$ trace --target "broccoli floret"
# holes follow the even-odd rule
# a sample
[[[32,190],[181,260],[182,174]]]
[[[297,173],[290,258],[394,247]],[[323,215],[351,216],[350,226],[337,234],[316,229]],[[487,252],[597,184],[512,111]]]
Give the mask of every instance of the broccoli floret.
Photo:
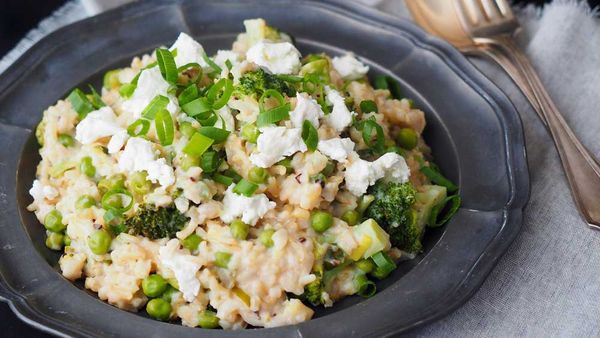
[[[132,235],[141,235],[150,239],[171,238],[175,237],[176,232],[180,231],[190,219],[178,211],[174,206],[157,208],[150,205],[144,205],[135,215],[125,220],[125,224],[126,232]]]
[[[373,218],[390,236],[390,241],[392,245],[407,252],[414,253],[422,250],[421,240],[423,231],[423,226],[417,223],[415,213],[413,206],[416,200],[416,192],[412,184],[408,182],[403,184],[390,182],[379,181],[369,189],[368,193],[374,196],[374,200],[365,211],[364,218]]]
[[[324,289],[323,279],[321,275],[317,275],[317,278],[312,282],[304,286],[304,292],[301,297],[301,299],[308,302],[314,306],[318,306],[324,304],[323,294],[325,290]]]
[[[238,91],[246,95],[251,95],[255,93],[259,97],[266,89],[274,89],[281,93],[285,93],[288,97],[295,96],[295,89],[290,86],[284,81],[276,76],[266,72],[262,69],[257,69],[257,70],[245,73],[240,79],[240,83],[237,87]]]

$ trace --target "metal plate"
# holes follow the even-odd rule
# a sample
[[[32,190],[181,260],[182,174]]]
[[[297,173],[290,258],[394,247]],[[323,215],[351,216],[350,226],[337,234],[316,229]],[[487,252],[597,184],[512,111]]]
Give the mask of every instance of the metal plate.
[[[404,331],[442,316],[466,301],[477,289],[518,232],[529,189],[523,135],[518,115],[506,96],[448,44],[428,36],[411,24],[347,1],[255,0],[236,1],[218,0],[191,1],[141,1],[74,24],[51,34],[33,47],[0,77],[0,136],[3,146],[0,150],[0,277],[0,295],[24,321],[46,331],[68,336],[181,337],[209,336],[316,337],[385,336]],[[63,97],[75,86],[90,82],[99,85],[102,72],[115,67],[127,65],[132,57],[173,42],[180,31],[189,33],[205,46],[210,53],[229,47],[238,32],[243,30],[242,19],[263,17],[275,26],[294,35],[302,53],[321,51],[334,54],[352,51],[370,65],[372,74],[383,73],[398,77],[405,95],[426,111],[428,124],[425,137],[444,173],[460,185],[463,206],[448,225],[425,235],[425,252],[416,259],[402,264],[392,276],[378,284],[379,293],[369,300],[351,296],[328,309],[318,309],[315,319],[295,326],[230,332],[187,328],[174,323],[163,323],[115,308],[61,277],[57,265],[58,255],[44,247],[44,229],[25,208],[32,201],[28,193],[39,157],[33,131],[44,109]]]

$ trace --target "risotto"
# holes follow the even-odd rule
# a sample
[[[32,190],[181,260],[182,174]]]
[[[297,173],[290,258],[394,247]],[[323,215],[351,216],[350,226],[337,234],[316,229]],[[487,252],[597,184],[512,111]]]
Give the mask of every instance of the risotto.
[[[422,250],[421,240],[427,226],[436,227],[448,221],[460,204],[456,186],[439,173],[421,136],[426,125],[424,113],[400,93],[398,84],[391,77],[379,76],[368,82],[369,67],[352,54],[332,57],[324,54],[301,55],[291,36],[272,27],[262,19],[244,20],[245,32],[239,35],[230,50],[220,50],[210,58],[201,44],[183,32],[170,48],[158,48],[150,55],[134,58],[129,67],[106,72],[100,94],[92,87],[75,90],[46,110],[36,131],[41,159],[30,193],[34,200],[29,207],[46,229],[48,248],[63,252],[59,262],[63,276],[72,281],[80,279],[103,300],[124,310],[145,310],[150,317],[194,327],[233,329],[290,325],[309,320],[318,306],[332,306],[337,300],[350,295],[369,297],[376,293],[376,281],[390,276],[399,261],[412,258]]]

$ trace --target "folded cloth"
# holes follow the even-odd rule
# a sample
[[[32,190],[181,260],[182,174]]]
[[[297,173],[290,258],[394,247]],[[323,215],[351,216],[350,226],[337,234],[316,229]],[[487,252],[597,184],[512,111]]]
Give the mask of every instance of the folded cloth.
[[[521,115],[525,131],[531,180],[531,198],[525,212],[522,231],[481,288],[468,302],[448,316],[434,323],[414,331],[410,335],[425,337],[501,337],[524,336],[534,337],[557,336],[600,336],[600,322],[596,318],[600,311],[600,232],[589,229],[577,212],[558,158],[550,137],[520,92],[506,75],[494,64],[484,59],[470,59],[473,63],[508,95]],[[543,82],[568,122],[582,141],[596,156],[600,156],[600,138],[596,135],[600,127],[600,27],[598,16],[583,3],[571,0],[556,0],[542,9],[530,7],[515,9],[524,28],[519,40],[539,73]],[[0,63],[0,73],[37,40],[57,28],[87,16],[81,2],[73,1],[66,4],[27,35]],[[403,0],[355,0],[403,18],[410,18]]]

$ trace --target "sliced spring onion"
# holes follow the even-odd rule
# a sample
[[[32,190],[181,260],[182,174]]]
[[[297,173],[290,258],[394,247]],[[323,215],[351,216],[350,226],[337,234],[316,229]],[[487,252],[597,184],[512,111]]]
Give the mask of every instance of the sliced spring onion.
[[[92,96],[91,102],[95,109],[98,109],[106,105],[104,103],[101,97],[97,92],[92,85],[88,85],[89,88],[91,93],[91,98]]]
[[[212,108],[215,110],[221,109],[222,107],[226,105],[230,98],[233,91],[233,81],[224,77],[217,82],[209,89],[207,93],[207,97],[212,103]]]
[[[392,271],[396,269],[396,265],[390,257],[381,251],[371,256],[371,257],[376,266],[372,274],[377,278],[382,279],[388,276]]]
[[[199,157],[207,150],[209,149],[214,142],[214,140],[208,137],[197,132],[192,137],[183,149],[182,151],[190,156]]]
[[[215,143],[220,143],[224,142],[227,138],[229,136],[230,132],[224,129],[219,128],[215,127],[208,126],[206,127],[200,127],[198,131],[201,134],[210,138],[214,140]]]
[[[134,200],[132,194],[128,191],[124,189],[113,189],[104,194],[102,198],[101,203],[102,207],[106,210],[114,210],[112,211],[121,214],[125,212],[130,209],[133,205]]]
[[[189,69],[198,69],[201,71],[202,71],[202,67],[197,63],[193,62],[192,63],[188,63],[182,66],[177,68],[178,73],[180,73],[184,72]],[[174,57],[177,56],[172,54],[174,54],[173,51],[171,53]]]
[[[388,89],[390,92],[393,98],[398,99],[402,98],[400,85],[395,79],[389,76],[380,75],[375,78],[374,84],[376,89]]]
[[[304,120],[302,128],[302,132],[301,134],[302,138],[308,149],[308,150],[313,151],[317,149],[318,141],[318,133],[316,129],[310,121],[306,120]]]
[[[209,66],[213,71],[220,74],[222,71],[222,70],[214,61],[210,59],[206,53],[203,54],[203,59]]]
[[[287,103],[267,111],[260,113],[257,118],[256,125],[259,127],[263,127],[289,118],[290,105]]]
[[[354,282],[357,288],[357,294],[361,296],[361,297],[368,298],[374,295],[375,294],[377,289],[375,283],[371,281],[363,274],[359,274],[354,278]]]
[[[433,207],[428,222],[428,227],[437,227],[441,226],[451,219],[460,207],[461,203],[461,199],[459,195],[453,195],[446,198],[439,204]]]
[[[278,106],[281,106],[285,104],[285,100],[282,94],[280,93],[276,90],[272,89],[269,89],[264,91],[264,92],[259,99],[259,108],[261,112],[267,111],[266,110],[265,105],[265,101],[269,98],[275,98],[278,102]]]
[[[160,143],[164,146],[171,145],[173,141],[174,137],[174,125],[173,120],[168,110],[164,109],[156,113],[155,120],[155,127],[158,138]]]
[[[77,166],[77,162],[69,161],[65,161],[54,165],[50,168],[49,173],[52,178],[56,178],[60,177],[67,171],[73,169]]]
[[[130,83],[128,84],[124,84],[119,88],[119,92],[120,96],[126,98],[130,98],[137,87],[138,86]]]
[[[94,107],[85,94],[80,89],[76,88],[66,97],[70,102],[73,108],[78,114],[82,120],[86,115],[94,110]]]
[[[214,181],[223,185],[227,187],[231,185],[234,181],[232,177],[227,176],[217,173],[213,175],[213,179]]]
[[[150,121],[145,119],[139,119],[135,121],[135,122],[128,126],[127,131],[128,134],[133,137],[138,136],[146,135],[149,130],[150,126]]]
[[[363,114],[371,113],[374,112],[374,113],[378,113],[378,108],[375,102],[371,100],[365,100],[360,103],[360,108]]]
[[[236,185],[233,189],[233,192],[247,197],[251,197],[258,188],[258,185],[254,183],[250,182],[245,179],[241,179]]]
[[[218,115],[211,111],[210,113],[209,111],[208,117],[204,119],[200,118],[197,115],[196,120],[203,126],[214,126],[218,119]]]
[[[201,97],[187,103],[182,106],[183,111],[188,115],[193,117],[200,114],[212,111],[212,105],[209,100],[205,97]]]
[[[379,75],[375,77],[374,82],[374,87],[377,89],[389,89],[387,78],[387,76],[383,75]]]
[[[178,97],[178,101],[180,106],[183,106],[192,101],[198,98],[198,89],[196,85],[197,84],[191,84],[182,91]]]
[[[165,109],[170,101],[166,96],[156,95],[144,109],[141,114],[141,116],[149,120],[153,120],[158,112]]]
[[[169,50],[160,48],[156,50],[156,56],[158,65],[161,73],[163,77],[167,82],[175,84],[178,78],[178,73],[176,65],[174,58],[172,54]]]
[[[431,182],[437,185],[443,186],[447,188],[448,192],[454,192],[459,188],[455,184],[448,179],[443,176],[439,171],[434,168],[430,166],[421,166],[420,171],[427,177],[431,180]]]
[[[225,64],[229,71],[232,71],[230,70],[234,67],[233,66],[230,60],[228,58],[225,62]]]
[[[223,172],[223,174],[232,178],[235,183],[238,183],[242,178],[234,169],[230,168]]]
[[[383,129],[374,119],[371,118],[362,122],[362,136],[364,141],[368,146],[372,146],[377,152],[382,152],[385,145],[385,141]],[[377,132],[376,133],[376,138],[374,146],[373,143],[372,138],[373,134],[373,131]]]
[[[304,78],[300,76],[291,75],[281,74],[282,75],[277,75],[277,77],[284,81],[294,83],[299,83],[304,81]]]
[[[218,154],[214,151],[206,151],[202,156],[200,160],[200,167],[202,168],[203,172],[209,174],[215,172],[218,168],[221,162]]]

